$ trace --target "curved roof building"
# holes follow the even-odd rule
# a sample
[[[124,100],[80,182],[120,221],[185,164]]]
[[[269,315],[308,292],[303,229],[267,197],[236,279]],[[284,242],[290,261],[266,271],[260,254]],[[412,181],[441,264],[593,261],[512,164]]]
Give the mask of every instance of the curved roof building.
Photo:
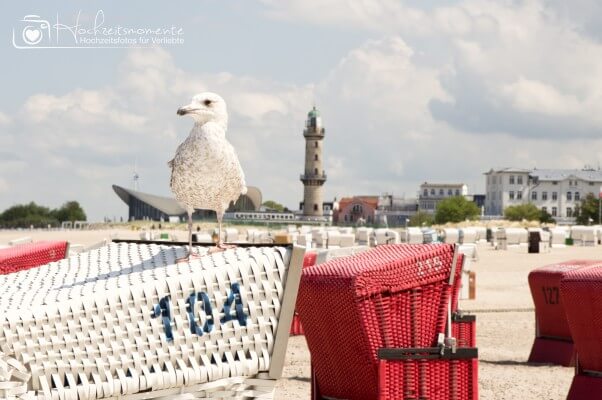
[[[167,220],[172,216],[185,217],[186,211],[175,199],[141,192],[116,185],[111,186],[115,192],[129,207],[128,216],[128,220],[139,220],[143,219],[160,220]],[[235,204],[231,205],[228,211],[258,211],[262,203],[262,195],[259,189],[255,187],[249,186],[246,195],[241,195]],[[196,212],[193,217],[197,218],[215,216],[213,212],[201,210]]]

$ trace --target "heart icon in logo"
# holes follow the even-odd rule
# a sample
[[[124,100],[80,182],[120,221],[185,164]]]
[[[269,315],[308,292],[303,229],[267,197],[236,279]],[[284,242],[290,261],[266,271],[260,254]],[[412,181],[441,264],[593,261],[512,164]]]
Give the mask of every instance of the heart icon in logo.
[[[36,29],[29,29],[29,28],[24,31],[24,35],[25,41],[29,44],[37,44],[41,39],[42,34],[41,34],[40,30]]]

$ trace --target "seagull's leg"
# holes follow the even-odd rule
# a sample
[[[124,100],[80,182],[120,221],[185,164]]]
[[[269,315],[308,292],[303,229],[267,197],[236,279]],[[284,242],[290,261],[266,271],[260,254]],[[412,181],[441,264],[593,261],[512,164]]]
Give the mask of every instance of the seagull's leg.
[[[188,233],[189,233],[188,237],[188,241],[189,247],[188,245],[187,255],[183,257],[176,260],[177,263],[184,262],[188,262],[192,259],[198,258],[198,254],[193,253],[192,242],[192,229],[193,225],[192,218],[192,212],[188,211]]]
[[[216,245],[216,246],[211,249],[211,252],[218,252],[223,251],[227,249],[235,248],[236,246],[232,245],[228,245],[222,242],[221,234],[222,230],[222,223],[223,213],[217,213],[218,225],[218,239]]]
[[[192,220],[192,213],[188,212],[188,228],[189,238],[188,257],[189,255],[189,258],[193,251],[192,246],[192,229],[193,225]]]

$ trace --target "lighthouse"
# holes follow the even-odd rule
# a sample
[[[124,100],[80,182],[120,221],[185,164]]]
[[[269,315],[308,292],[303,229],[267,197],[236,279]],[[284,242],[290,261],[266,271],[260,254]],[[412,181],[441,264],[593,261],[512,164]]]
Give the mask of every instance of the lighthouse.
[[[322,120],[319,112],[315,106],[308,113],[304,131],[303,134],[306,142],[305,149],[305,169],[300,178],[304,186],[304,198],[303,215],[309,217],[323,217],[323,200],[322,187],[326,180],[326,176],[323,166],[323,160],[322,155],[324,134],[325,130],[322,124]]]

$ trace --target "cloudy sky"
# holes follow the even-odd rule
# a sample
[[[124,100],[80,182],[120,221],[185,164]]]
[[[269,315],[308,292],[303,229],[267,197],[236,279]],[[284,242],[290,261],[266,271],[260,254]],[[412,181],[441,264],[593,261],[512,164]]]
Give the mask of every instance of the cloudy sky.
[[[602,8],[597,0],[456,1],[452,0],[197,0],[172,3],[143,1],[61,2],[60,6],[41,1],[6,2],[1,7],[0,88],[0,210],[16,203],[32,201],[55,207],[68,200],[80,200],[92,220],[127,215],[127,208],[111,190],[112,183],[132,187],[133,166],[137,159],[140,191],[169,195],[167,162],[191,128],[191,119],[178,118],[175,111],[196,93],[207,90],[220,93],[228,103],[230,115],[229,138],[236,147],[249,184],[260,187],[265,199],[272,199],[296,209],[303,193],[298,178],[303,169],[304,144],[302,134],[305,115],[314,103],[321,110],[326,128],[325,150],[326,200],[346,195],[392,193],[412,198],[423,181],[463,181],[474,194],[484,191],[484,172],[492,167],[580,168],[587,164],[597,167],[602,161]],[[24,16],[34,14],[54,24],[73,25],[79,12],[81,29],[90,29],[101,10],[105,26],[181,28],[182,44],[162,44],[146,48],[18,49],[13,46],[13,31],[18,45],[23,39]],[[61,32],[61,44],[67,43],[69,32]]]

